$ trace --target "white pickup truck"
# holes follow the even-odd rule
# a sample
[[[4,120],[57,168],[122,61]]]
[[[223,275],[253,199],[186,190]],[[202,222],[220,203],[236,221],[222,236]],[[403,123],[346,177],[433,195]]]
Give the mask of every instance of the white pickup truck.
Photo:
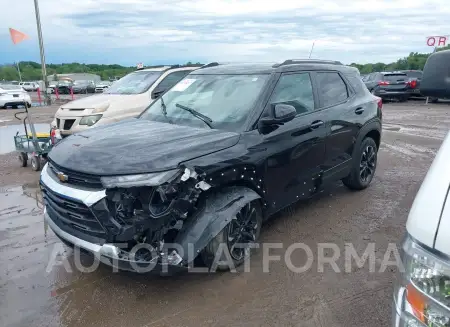
[[[406,226],[406,237],[403,243],[402,250],[403,267],[394,291],[392,326],[399,327],[417,327],[421,326],[436,327],[450,327],[450,132],[446,137],[425,178],[411,208]],[[436,53],[430,56],[425,66],[421,86],[421,91],[425,96],[450,97],[450,50]]]

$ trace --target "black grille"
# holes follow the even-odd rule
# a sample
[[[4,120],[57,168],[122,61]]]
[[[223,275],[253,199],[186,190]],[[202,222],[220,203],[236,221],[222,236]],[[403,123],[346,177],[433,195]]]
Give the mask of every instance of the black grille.
[[[41,184],[42,192],[48,214],[62,229],[64,229],[70,233],[73,230],[77,231],[77,234],[85,234],[97,238],[103,238],[107,235],[104,230],[90,209],[84,204],[73,199],[67,198],[56,193],[51,190],[43,184]]]
[[[68,119],[64,121],[64,125],[63,129],[66,130],[70,130],[75,121],[75,119]]]
[[[66,183],[69,184],[76,185],[93,189],[103,189],[103,187],[99,176],[82,173],[67,169],[56,164],[50,160],[48,162],[48,166],[50,169],[50,173],[57,177],[58,172],[68,176]]]

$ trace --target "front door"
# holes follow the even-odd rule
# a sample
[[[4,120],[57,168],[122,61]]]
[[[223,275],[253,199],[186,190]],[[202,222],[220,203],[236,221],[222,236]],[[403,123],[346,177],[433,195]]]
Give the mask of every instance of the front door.
[[[298,115],[291,121],[264,135],[262,142],[259,146],[263,147],[268,154],[265,166],[265,181],[268,192],[267,197],[269,201],[271,211],[276,211],[302,198],[306,198],[315,192],[315,181],[319,174],[325,157],[325,141],[329,127],[322,112],[315,111],[317,96],[314,91],[310,72],[298,72],[294,73],[285,73],[281,75],[269,101],[268,107],[281,103],[295,106]]]

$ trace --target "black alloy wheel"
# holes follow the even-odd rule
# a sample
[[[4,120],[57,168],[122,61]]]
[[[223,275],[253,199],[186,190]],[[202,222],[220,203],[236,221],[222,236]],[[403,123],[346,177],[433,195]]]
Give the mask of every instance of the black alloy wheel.
[[[245,259],[249,254],[251,248],[247,245],[254,243],[258,237],[260,225],[259,227],[257,208],[251,203],[249,203],[240,210],[228,225],[227,235],[228,234],[227,242],[231,257],[238,262]]]
[[[201,257],[205,265],[210,268],[219,271],[226,271],[240,266],[251,254],[251,244],[258,240],[261,229],[263,217],[260,201],[254,200],[244,205],[224,228],[208,244],[201,252]],[[224,257],[224,245],[229,254]]]
[[[369,145],[367,145],[363,151],[361,158],[360,167],[360,175],[361,181],[366,184],[368,180],[372,179],[375,171],[376,161],[376,151],[373,146]]]
[[[342,180],[345,186],[352,190],[361,190],[367,188],[371,182],[375,174],[376,167],[377,163],[377,144],[374,139],[370,137],[366,137],[361,143],[354,151],[349,175]]]

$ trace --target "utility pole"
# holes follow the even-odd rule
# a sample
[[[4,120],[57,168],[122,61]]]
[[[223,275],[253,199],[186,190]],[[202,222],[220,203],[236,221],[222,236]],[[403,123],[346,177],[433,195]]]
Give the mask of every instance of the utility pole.
[[[43,40],[42,33],[39,9],[38,0],[34,0],[35,10],[36,20],[38,35],[40,51],[41,65],[42,73],[44,84],[44,96],[46,104],[50,106],[51,102],[47,92],[48,86],[47,74],[46,69],[45,56]]]

